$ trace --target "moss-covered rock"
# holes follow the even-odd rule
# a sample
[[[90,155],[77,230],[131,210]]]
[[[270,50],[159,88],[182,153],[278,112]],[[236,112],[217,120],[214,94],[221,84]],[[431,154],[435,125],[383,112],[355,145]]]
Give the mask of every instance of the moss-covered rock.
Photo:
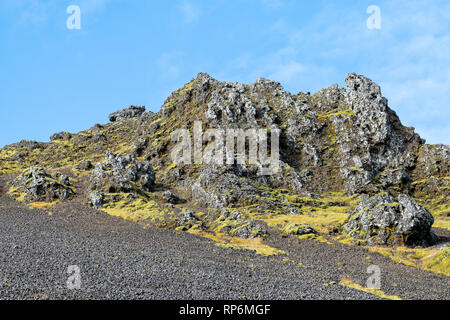
[[[440,218],[438,226],[445,227],[448,223],[448,207],[450,167],[449,148],[441,145],[429,146],[411,128],[405,127],[383,97],[379,86],[366,77],[350,73],[346,78],[347,88],[333,85],[314,94],[304,93],[292,94],[284,90],[280,83],[260,78],[253,84],[242,84],[219,81],[204,73],[200,74],[169,96],[158,113],[144,111],[144,107],[133,107],[111,114],[112,123],[96,125],[80,133],[59,133],[48,143],[24,141],[0,149],[0,175],[16,175],[28,167],[38,165],[52,171],[72,170],[93,205],[114,214],[139,220],[151,216],[160,218],[160,211],[169,217],[166,225],[172,227],[191,228],[176,221],[184,219],[183,208],[206,212],[227,210],[241,212],[241,220],[230,217],[199,217],[203,227],[232,236],[248,237],[264,235],[264,226],[259,226],[258,222],[267,221],[282,230],[290,223],[308,223],[323,236],[331,236],[341,231],[341,226],[350,215],[345,211],[353,209],[349,202],[343,205],[329,201],[327,194],[345,191],[346,195],[375,194],[385,190],[393,195],[408,194]],[[280,169],[267,176],[261,175],[262,163],[251,163],[213,166],[206,164],[176,165],[170,155],[176,142],[171,139],[175,130],[182,128],[192,133],[195,121],[201,121],[203,133],[208,129],[243,129],[256,128],[280,130]],[[399,200],[395,199],[370,210],[388,212],[393,211],[394,222],[367,229],[358,226],[346,230],[359,239],[385,239],[382,243],[414,242],[426,234],[417,231],[415,227],[401,231],[405,238],[395,231],[404,217],[405,210]],[[363,214],[352,216],[349,225],[361,221]],[[17,189],[11,189],[18,199],[24,195]],[[204,149],[211,141],[204,137],[201,142]],[[245,145],[245,153],[249,151],[248,140]],[[92,169],[89,181],[85,178]],[[156,179],[160,187],[155,189]],[[368,214],[363,219],[374,217]],[[295,233],[299,226],[293,226]]]
[[[294,223],[286,226],[283,230],[285,234],[294,235],[298,236],[310,234],[317,234],[317,232],[313,229],[311,225],[307,224],[298,224]]]
[[[245,239],[252,238],[263,237],[268,234],[262,223],[256,221],[248,217],[248,216],[237,210],[230,211],[225,209],[222,212],[216,220],[210,225],[210,229],[217,234],[223,234],[228,236],[241,238]]]
[[[46,172],[44,168],[35,166],[25,170],[16,178],[10,183],[11,186],[9,190],[9,194],[18,201],[23,202],[38,202],[36,201],[52,202],[56,200],[67,200],[75,194],[75,188],[70,184],[69,177],[58,173],[53,176]]]
[[[388,194],[382,194],[372,197],[365,195],[361,197],[358,207],[356,208],[345,227],[345,231],[352,237],[365,240],[372,245],[377,244],[388,245],[386,244],[420,245],[425,246],[433,244],[437,239],[431,229],[434,219],[432,215],[424,208],[420,206],[412,199],[406,195],[400,194],[396,199]]]
[[[103,194],[107,193],[111,194],[116,193],[128,193],[137,197],[145,195],[146,192],[150,192],[154,186],[155,182],[155,172],[150,164],[146,161],[137,161],[134,156],[126,155],[114,154],[110,152],[106,152],[105,161],[97,164],[93,170],[90,177],[89,194],[90,201],[97,208],[103,204]]]

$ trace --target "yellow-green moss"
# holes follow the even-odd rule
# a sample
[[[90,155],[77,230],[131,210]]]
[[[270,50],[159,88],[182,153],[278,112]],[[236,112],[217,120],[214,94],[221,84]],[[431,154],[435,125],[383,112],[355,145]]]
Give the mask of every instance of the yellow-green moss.
[[[332,207],[331,209],[327,210],[319,209],[315,211],[303,214],[304,215],[279,215],[274,217],[270,217],[263,220],[270,226],[277,227],[283,230],[289,225],[296,224],[308,224],[312,226],[315,230],[322,234],[328,234],[334,229],[341,226],[348,218],[348,214],[333,211]]]
[[[120,197],[122,200],[108,202],[101,210],[113,216],[118,216],[127,220],[138,221],[144,221],[149,220],[152,222],[158,222],[164,220],[164,215],[168,213],[168,211],[164,209],[155,201],[151,199],[141,198],[137,198],[132,194],[106,194],[104,198],[108,199],[112,197]]]
[[[328,114],[319,114],[317,115],[318,119],[322,121],[326,121],[331,117],[335,116],[344,115],[348,117],[353,117],[355,116],[354,112],[350,109],[341,110],[341,111],[326,113]]]
[[[389,258],[395,262],[420,269],[431,271],[440,274],[450,276],[450,268],[449,247],[442,250],[438,248],[419,248],[397,247],[379,247],[375,246],[373,247],[366,247],[369,251],[378,253]]]
[[[431,253],[423,258],[423,267],[425,270],[429,270],[442,275],[450,276],[450,248],[448,247],[435,253]]]
[[[45,210],[61,202],[58,199],[57,201],[49,202],[33,202],[28,204],[29,207],[32,208],[36,209]]]
[[[266,256],[271,256],[275,255],[286,254],[284,251],[277,249],[263,243],[263,239],[259,238],[247,239],[243,239],[235,237],[230,237],[223,234],[214,234],[196,230],[190,230],[187,232],[194,234],[210,239],[216,242],[216,245],[220,247],[229,248],[237,250],[250,250],[255,251],[256,254]]]
[[[340,281],[340,285],[346,286],[351,288],[369,293],[370,293],[384,299],[395,300],[403,300],[403,299],[397,296],[393,295],[389,295],[382,291],[378,289],[372,289],[365,287],[364,287],[359,284],[348,279],[346,279]]]

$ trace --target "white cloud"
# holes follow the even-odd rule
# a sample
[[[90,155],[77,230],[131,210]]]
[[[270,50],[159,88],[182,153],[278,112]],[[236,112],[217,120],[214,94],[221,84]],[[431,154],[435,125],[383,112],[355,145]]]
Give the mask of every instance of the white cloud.
[[[48,4],[42,3],[37,0],[32,0],[26,1],[20,0],[22,1],[17,1],[14,5],[8,8],[20,9],[20,13],[19,17],[17,21],[18,25],[34,24],[38,24],[46,22],[48,18]]]
[[[286,83],[295,80],[295,78],[300,76],[306,69],[298,59],[297,53],[294,49],[290,48],[284,48],[264,58],[259,61],[259,72],[266,77],[280,82]]]
[[[189,23],[193,23],[199,20],[201,13],[200,9],[194,4],[191,2],[184,1],[179,7],[179,9],[182,13],[184,22]]]
[[[448,31],[449,24],[443,12],[450,11],[450,6],[442,4],[438,1],[417,1],[411,6],[407,6],[388,12],[386,21],[390,21],[389,27],[392,32],[397,33],[396,41],[391,41],[386,49],[386,54],[389,58],[384,66],[373,73],[381,80],[383,92],[389,99],[391,107],[397,111],[402,121],[416,128],[419,133],[430,143],[445,143],[450,144],[450,90],[450,55],[450,36],[443,32],[443,25]]]
[[[251,63],[252,59],[252,58],[251,54],[246,52],[241,54],[237,57],[231,60],[230,67],[234,69],[248,69]]]
[[[359,6],[352,8],[331,4],[325,7],[305,24],[299,26],[287,20],[280,19],[267,29],[267,36],[284,40],[284,45],[277,52],[254,58],[253,62],[247,58],[249,68],[275,80],[286,83],[288,87],[315,82],[321,84],[320,88],[331,84],[342,64],[351,69],[345,71],[362,73],[380,84],[384,95],[389,99],[390,105],[399,115],[403,123],[416,127],[418,132],[431,143],[450,143],[450,89],[450,37],[448,33],[450,25],[448,18],[450,10],[450,3],[438,0],[430,1],[417,0],[413,1],[383,1],[379,3],[383,21],[382,30],[368,30],[366,26],[367,15],[364,8]],[[343,82],[345,74],[339,74],[339,82]],[[296,88],[304,91],[304,86]]]
[[[269,77],[275,79],[279,79],[279,81],[287,82],[290,81],[302,73],[305,69],[301,64],[295,61],[288,61],[288,62],[281,64],[277,67],[276,71],[270,74]]]
[[[156,65],[160,72],[160,76],[164,79],[176,78],[180,75],[182,60],[185,55],[181,52],[175,51],[177,52],[166,52],[160,55],[160,56],[156,61]]]

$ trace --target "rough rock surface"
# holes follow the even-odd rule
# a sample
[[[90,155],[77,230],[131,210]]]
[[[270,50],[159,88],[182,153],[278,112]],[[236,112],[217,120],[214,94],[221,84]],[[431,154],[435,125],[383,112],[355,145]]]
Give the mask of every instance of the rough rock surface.
[[[145,111],[145,107],[143,106],[131,106],[128,108],[124,109],[114,112],[109,115],[109,120],[112,122],[121,121],[126,119],[140,117]]]
[[[11,182],[11,186],[9,193],[17,200],[24,202],[32,202],[45,201],[49,202],[57,200],[65,200],[74,195],[74,189],[71,185],[68,177],[64,175],[58,174],[52,176],[46,172],[43,168],[34,166],[36,167],[31,167],[25,170],[15,179]]]
[[[358,206],[344,229],[353,237],[367,240],[369,244],[384,244],[422,245],[425,246],[435,243],[436,237],[431,229],[434,219],[432,215],[425,209],[408,196],[403,194],[398,195],[397,199],[390,195],[386,194],[370,197],[366,195],[362,196]]]
[[[90,168],[86,160],[96,167],[92,171],[89,185],[85,185],[90,202],[99,209],[107,201],[109,210],[126,207],[137,217],[148,219],[150,211],[155,217],[160,212],[172,219],[188,208],[197,216],[208,231],[219,230],[228,235],[248,236],[261,233],[251,223],[268,220],[268,216],[285,215],[287,220],[302,221],[300,215],[308,215],[316,204],[314,200],[336,192],[346,196],[365,194],[372,196],[386,191],[396,198],[400,194],[406,194],[432,212],[443,216],[448,208],[450,193],[450,148],[443,145],[427,145],[412,128],[403,126],[376,83],[366,77],[352,73],[347,75],[344,88],[336,84],[312,94],[301,92],[293,94],[284,90],[280,83],[262,78],[251,84],[244,84],[218,81],[203,72],[182,87],[171,94],[157,114],[135,106],[112,113],[110,119],[113,123],[98,125],[77,134],[64,142],[39,143],[26,141],[0,149],[0,174],[13,174],[37,163],[49,168],[76,168],[74,175],[83,179]],[[279,168],[268,175],[262,174],[266,168],[263,162],[214,166],[206,163],[178,165],[174,163],[171,153],[177,142],[171,139],[177,129],[185,129],[192,134],[196,120],[201,122],[203,134],[209,129],[235,130],[260,129],[275,129],[280,131]],[[428,243],[430,239],[426,233],[416,232],[419,239],[409,236],[407,241]],[[209,146],[211,141],[204,135],[199,140],[203,149]],[[122,153],[117,157],[109,153],[105,162],[101,163],[104,153],[109,150]],[[158,191],[154,190],[155,172],[154,167],[158,175]],[[240,212],[240,219],[232,219],[233,212]],[[395,219],[402,219],[399,211]],[[313,225],[320,233],[322,228]],[[441,220],[441,226],[448,222]]]
[[[18,147],[16,148],[21,148],[26,149],[31,151],[36,149],[40,149],[41,147],[41,146],[37,141],[31,140],[23,140],[15,144],[12,145]]]
[[[64,131],[65,132],[62,132],[56,133],[50,136],[50,141],[62,140],[67,141],[71,139],[72,138],[72,134]]]
[[[104,195],[103,193],[95,192],[90,192],[88,196],[89,196],[89,200],[90,200],[93,207],[97,209],[101,208],[103,204],[104,200]]]
[[[412,171],[416,163],[418,151],[425,142],[410,128],[403,127],[395,113],[388,106],[387,101],[381,94],[380,87],[367,78],[353,73],[346,77],[347,90],[336,85],[322,90],[312,96],[301,93],[293,95],[283,90],[279,83],[260,78],[254,84],[246,85],[218,81],[205,74],[199,74],[193,87],[173,94],[166,102],[161,112],[163,122],[175,118],[187,118],[185,110],[189,108],[197,120],[201,120],[213,128],[237,128],[244,129],[252,127],[277,128],[281,130],[281,163],[285,169],[278,177],[278,182],[297,192],[320,192],[344,187],[347,192],[353,193],[381,191],[394,186],[404,189],[410,188]],[[287,180],[287,171],[292,175]],[[150,125],[155,128],[155,122]]]
[[[235,237],[246,239],[259,237],[263,237],[267,235],[264,225],[247,217],[245,214],[237,210],[230,211],[226,209],[222,209],[216,220],[212,223],[211,227],[216,233],[223,234],[230,236]]]
[[[240,201],[244,200],[247,196],[259,194],[258,192],[249,180],[242,180],[227,167],[206,166],[201,172],[196,182],[194,182],[191,186],[192,199],[207,204],[209,208],[219,209],[227,207],[232,207]]]
[[[181,200],[178,197],[169,190],[167,190],[162,193],[162,199],[166,202],[170,204],[176,204]]]
[[[137,194],[142,191],[151,191],[155,182],[155,172],[150,164],[146,161],[137,161],[132,155],[116,155],[110,152],[106,152],[105,157],[105,161],[97,164],[92,171],[90,178],[89,195],[91,201],[95,207],[100,207],[102,202],[104,193],[126,193]]]
[[[82,162],[81,160],[77,166],[78,171],[79,170],[83,170],[85,171],[89,170],[93,168],[92,162],[89,160],[82,160]]]
[[[294,224],[296,223],[289,225],[285,228],[284,232],[287,234],[296,235],[300,236],[303,235],[312,234],[316,234],[317,232],[313,229],[311,225],[307,224]]]

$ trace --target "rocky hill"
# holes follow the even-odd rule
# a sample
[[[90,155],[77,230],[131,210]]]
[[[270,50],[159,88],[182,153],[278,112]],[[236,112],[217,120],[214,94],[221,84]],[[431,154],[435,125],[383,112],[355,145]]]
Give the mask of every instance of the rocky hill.
[[[329,243],[339,241],[350,244],[374,246],[432,246],[443,239],[431,227],[448,230],[450,226],[450,148],[445,145],[429,145],[410,127],[405,127],[382,94],[379,86],[365,77],[353,73],[346,76],[346,88],[333,85],[314,94],[300,92],[296,94],[286,92],[279,83],[260,78],[252,84],[221,82],[201,72],[197,77],[169,96],[158,113],[153,113],[138,105],[112,113],[108,125],[97,124],[85,131],[77,133],[62,132],[52,135],[49,143],[23,141],[0,149],[0,174],[10,182],[4,191],[17,200],[39,208],[48,208],[62,201],[79,201],[108,213],[143,223],[195,233],[212,239],[224,246],[253,248],[264,254],[274,254],[273,248],[264,245],[264,239],[270,235],[295,236]],[[196,123],[200,123],[202,132],[212,129],[234,130],[279,130],[279,169],[268,175],[261,173],[265,163],[238,163],[239,152],[233,152],[231,164],[174,163],[173,150],[179,143],[172,136],[179,128],[193,132]],[[432,256],[448,264],[448,249]],[[197,142],[205,149],[214,144],[204,136]],[[251,152],[248,141],[242,151]]]

